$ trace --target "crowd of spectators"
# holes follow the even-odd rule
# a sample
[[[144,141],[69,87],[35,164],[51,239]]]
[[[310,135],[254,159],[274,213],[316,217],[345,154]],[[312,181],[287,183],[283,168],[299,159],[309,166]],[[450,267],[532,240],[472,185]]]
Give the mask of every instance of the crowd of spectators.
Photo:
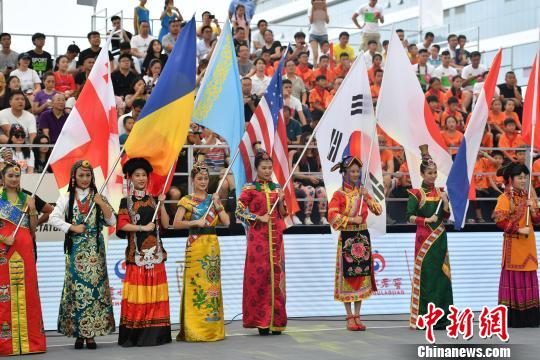
[[[250,120],[282,56],[286,56],[283,79],[284,110],[289,144],[289,158],[291,165],[297,161],[302,146],[320,120],[357,56],[367,65],[372,97],[376,106],[384,71],[389,40],[381,40],[380,24],[384,23],[384,10],[373,0],[352,15],[352,21],[361,31],[360,49],[349,44],[350,34],[344,30],[332,43],[326,26],[331,22],[325,0],[311,0],[306,21],[309,25],[309,34],[299,31],[284,43],[275,38],[271,24],[263,19],[251,24],[255,8],[252,0],[233,0],[229,9],[242,88],[246,123]],[[102,36],[93,30],[88,35],[88,44],[70,45],[65,54],[55,57],[43,50],[47,36],[40,33],[33,34],[31,49],[20,53],[12,50],[10,33],[0,33],[0,143],[12,144],[13,156],[21,165],[24,173],[42,171],[51,148],[37,147],[32,151],[16,144],[54,144],[100,52]],[[439,130],[452,155],[456,153],[488,69],[481,62],[481,53],[467,50],[467,38],[463,35],[449,34],[445,45],[434,44],[435,34],[426,32],[422,43],[409,43],[402,29],[395,30],[405,48]],[[126,30],[119,16],[110,18],[113,37],[109,57],[113,71],[111,75],[119,117],[118,122],[120,142],[124,143],[154,87],[185,22],[179,10],[172,0],[166,0],[160,17],[162,29],[154,35],[151,30],[149,13],[143,0],[136,8],[133,33]],[[487,149],[479,152],[474,177],[477,197],[495,197],[503,191],[503,182],[494,172],[508,161],[525,161],[525,143],[520,134],[523,98],[514,73],[509,71],[493,97],[482,144]],[[296,224],[326,224],[326,197],[318,153],[312,146],[302,160],[293,180],[302,210],[295,219]],[[386,197],[391,198],[405,198],[411,185],[403,152],[392,138],[378,128]],[[215,174],[214,186],[228,164],[229,153],[219,135],[192,123],[187,142],[191,145],[206,145],[196,148],[195,159],[206,161]],[[197,87],[203,78],[221,30],[220,23],[214,14],[204,11],[197,27]],[[493,204],[476,200],[468,221],[481,223],[490,219]],[[403,202],[389,201],[388,223],[403,222]],[[176,179],[170,197],[175,200],[187,192],[186,177]],[[220,194],[224,197],[233,196],[235,187],[233,176],[229,176]],[[184,149],[176,171],[187,172],[187,153]],[[540,160],[536,160],[532,172],[540,172]],[[534,176],[534,187],[540,189],[540,178]],[[229,212],[234,203],[231,198]]]

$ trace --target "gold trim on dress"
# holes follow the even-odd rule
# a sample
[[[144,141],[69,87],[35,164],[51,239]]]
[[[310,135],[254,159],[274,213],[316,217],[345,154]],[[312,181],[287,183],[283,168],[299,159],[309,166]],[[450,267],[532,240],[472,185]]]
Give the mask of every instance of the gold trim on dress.
[[[13,354],[25,354],[30,352],[28,330],[28,326],[26,308],[27,306],[26,301],[24,267],[24,262],[19,253],[15,250],[9,261],[9,271],[11,291],[11,306],[12,328],[12,342]]]

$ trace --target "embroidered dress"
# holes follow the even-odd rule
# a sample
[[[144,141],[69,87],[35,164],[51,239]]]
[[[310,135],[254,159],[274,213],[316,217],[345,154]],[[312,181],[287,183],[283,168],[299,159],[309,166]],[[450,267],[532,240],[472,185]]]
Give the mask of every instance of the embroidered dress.
[[[243,327],[248,328],[256,328],[269,329],[273,331],[281,331],[285,329],[287,323],[285,277],[285,264],[283,238],[284,221],[277,206],[271,215],[268,223],[257,222],[255,217],[265,215],[270,211],[272,206],[279,198],[279,185],[272,182],[258,181],[244,185],[239,199],[236,214],[237,218],[249,226],[247,232],[247,248],[244,272],[243,293]]]
[[[507,186],[505,193],[499,196],[495,210],[495,219],[497,226],[504,231],[503,240],[502,266],[499,289],[498,303],[508,307],[508,326],[513,327],[538,327],[540,323],[540,309],[538,279],[537,274],[538,262],[535,236],[533,224],[540,224],[540,212],[537,208],[531,209],[529,224],[530,231],[528,236],[517,233],[520,227],[525,227],[527,208],[527,194],[520,191],[511,191],[511,186]]]
[[[153,346],[171,342],[170,314],[168,288],[165,264],[167,255],[159,236],[159,229],[149,232],[128,232],[116,231],[119,237],[127,238],[128,242],[126,250],[126,272],[122,294],[121,314],[118,343],[124,347],[139,346]],[[118,216],[118,228],[122,228],[125,224],[145,225],[151,222],[157,202],[153,197],[146,195],[140,198],[132,195],[121,200]]]
[[[29,219],[26,215],[16,235],[14,244],[10,247],[3,243],[0,244],[0,355],[4,356],[11,355],[17,355],[46,352],[46,346],[39,293],[33,241],[29,226]],[[12,235],[23,213],[26,204],[27,196],[21,192],[17,204],[11,204],[3,190],[0,199],[0,236],[6,237]]]
[[[341,232],[338,239],[335,278],[334,300],[342,302],[354,302],[369,298],[373,292],[377,292],[373,269],[373,262],[371,250],[370,235],[366,223],[368,211],[378,216],[382,211],[382,207],[370,197],[362,202],[362,206],[360,210],[361,196],[357,187],[344,183],[343,187],[334,193],[329,205],[329,222],[334,229]],[[360,216],[364,219],[362,224],[349,224],[348,219],[356,216]]]
[[[445,314],[449,314],[449,306],[453,304],[453,299],[450,266],[447,244],[447,237],[443,221],[447,219],[450,214],[444,211],[442,203],[439,210],[437,223],[425,223],[425,219],[434,215],[441,200],[438,189],[423,182],[421,188],[408,190],[409,194],[407,209],[407,220],[412,216],[416,216],[415,222],[417,226],[415,246],[414,268],[411,301],[410,327],[415,329],[418,316],[427,314],[427,306],[431,302],[444,310]],[[442,317],[435,326],[436,329],[444,329],[449,323],[447,317]]]
[[[90,338],[112,334],[115,330],[115,324],[106,262],[105,245],[102,233],[103,227],[115,225],[116,221],[114,214],[110,219],[105,219],[101,210],[96,204],[87,222],[87,229],[83,234],[70,233],[70,239],[71,245],[66,249],[65,260],[65,276],[58,318],[58,332],[70,337]],[[93,202],[93,195],[88,189],[84,190],[77,188],[77,200],[73,204],[73,223],[78,224],[83,223]],[[67,209],[69,205],[69,195],[61,195],[50,218],[50,224],[68,234],[71,224],[65,221],[67,217]]]
[[[177,205],[186,209],[184,220],[189,221],[201,219],[206,213],[209,206],[213,206],[207,218],[207,228],[191,228],[186,245],[185,258],[185,270],[183,276],[183,286],[180,315],[180,331],[176,340],[195,341],[214,341],[221,340],[225,337],[221,280],[220,250],[215,228],[218,222],[218,217],[215,213],[211,194],[204,201],[187,194]]]

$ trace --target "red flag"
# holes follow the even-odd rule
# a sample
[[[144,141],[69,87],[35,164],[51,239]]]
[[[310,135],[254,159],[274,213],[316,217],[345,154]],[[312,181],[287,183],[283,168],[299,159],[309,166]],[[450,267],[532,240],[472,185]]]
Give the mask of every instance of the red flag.
[[[538,71],[538,53],[533,63],[527,87],[525,99],[523,107],[522,136],[525,141],[528,145],[531,145],[532,135],[532,128],[535,128],[534,141],[535,147],[537,151],[540,149],[540,133],[539,127],[535,126],[540,114],[540,92],[537,85],[540,83],[540,71]]]

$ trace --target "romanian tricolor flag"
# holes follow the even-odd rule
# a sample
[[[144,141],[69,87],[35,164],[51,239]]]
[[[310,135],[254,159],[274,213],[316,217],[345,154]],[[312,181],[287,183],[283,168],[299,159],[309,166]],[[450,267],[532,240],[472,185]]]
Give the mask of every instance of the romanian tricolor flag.
[[[186,140],[194,106],[196,70],[196,30],[194,17],[183,28],[156,85],[144,107],[124,146],[125,151],[128,158],[142,157],[149,161],[154,170],[148,187],[149,193],[156,195],[166,190],[165,181],[170,169],[175,163]]]

